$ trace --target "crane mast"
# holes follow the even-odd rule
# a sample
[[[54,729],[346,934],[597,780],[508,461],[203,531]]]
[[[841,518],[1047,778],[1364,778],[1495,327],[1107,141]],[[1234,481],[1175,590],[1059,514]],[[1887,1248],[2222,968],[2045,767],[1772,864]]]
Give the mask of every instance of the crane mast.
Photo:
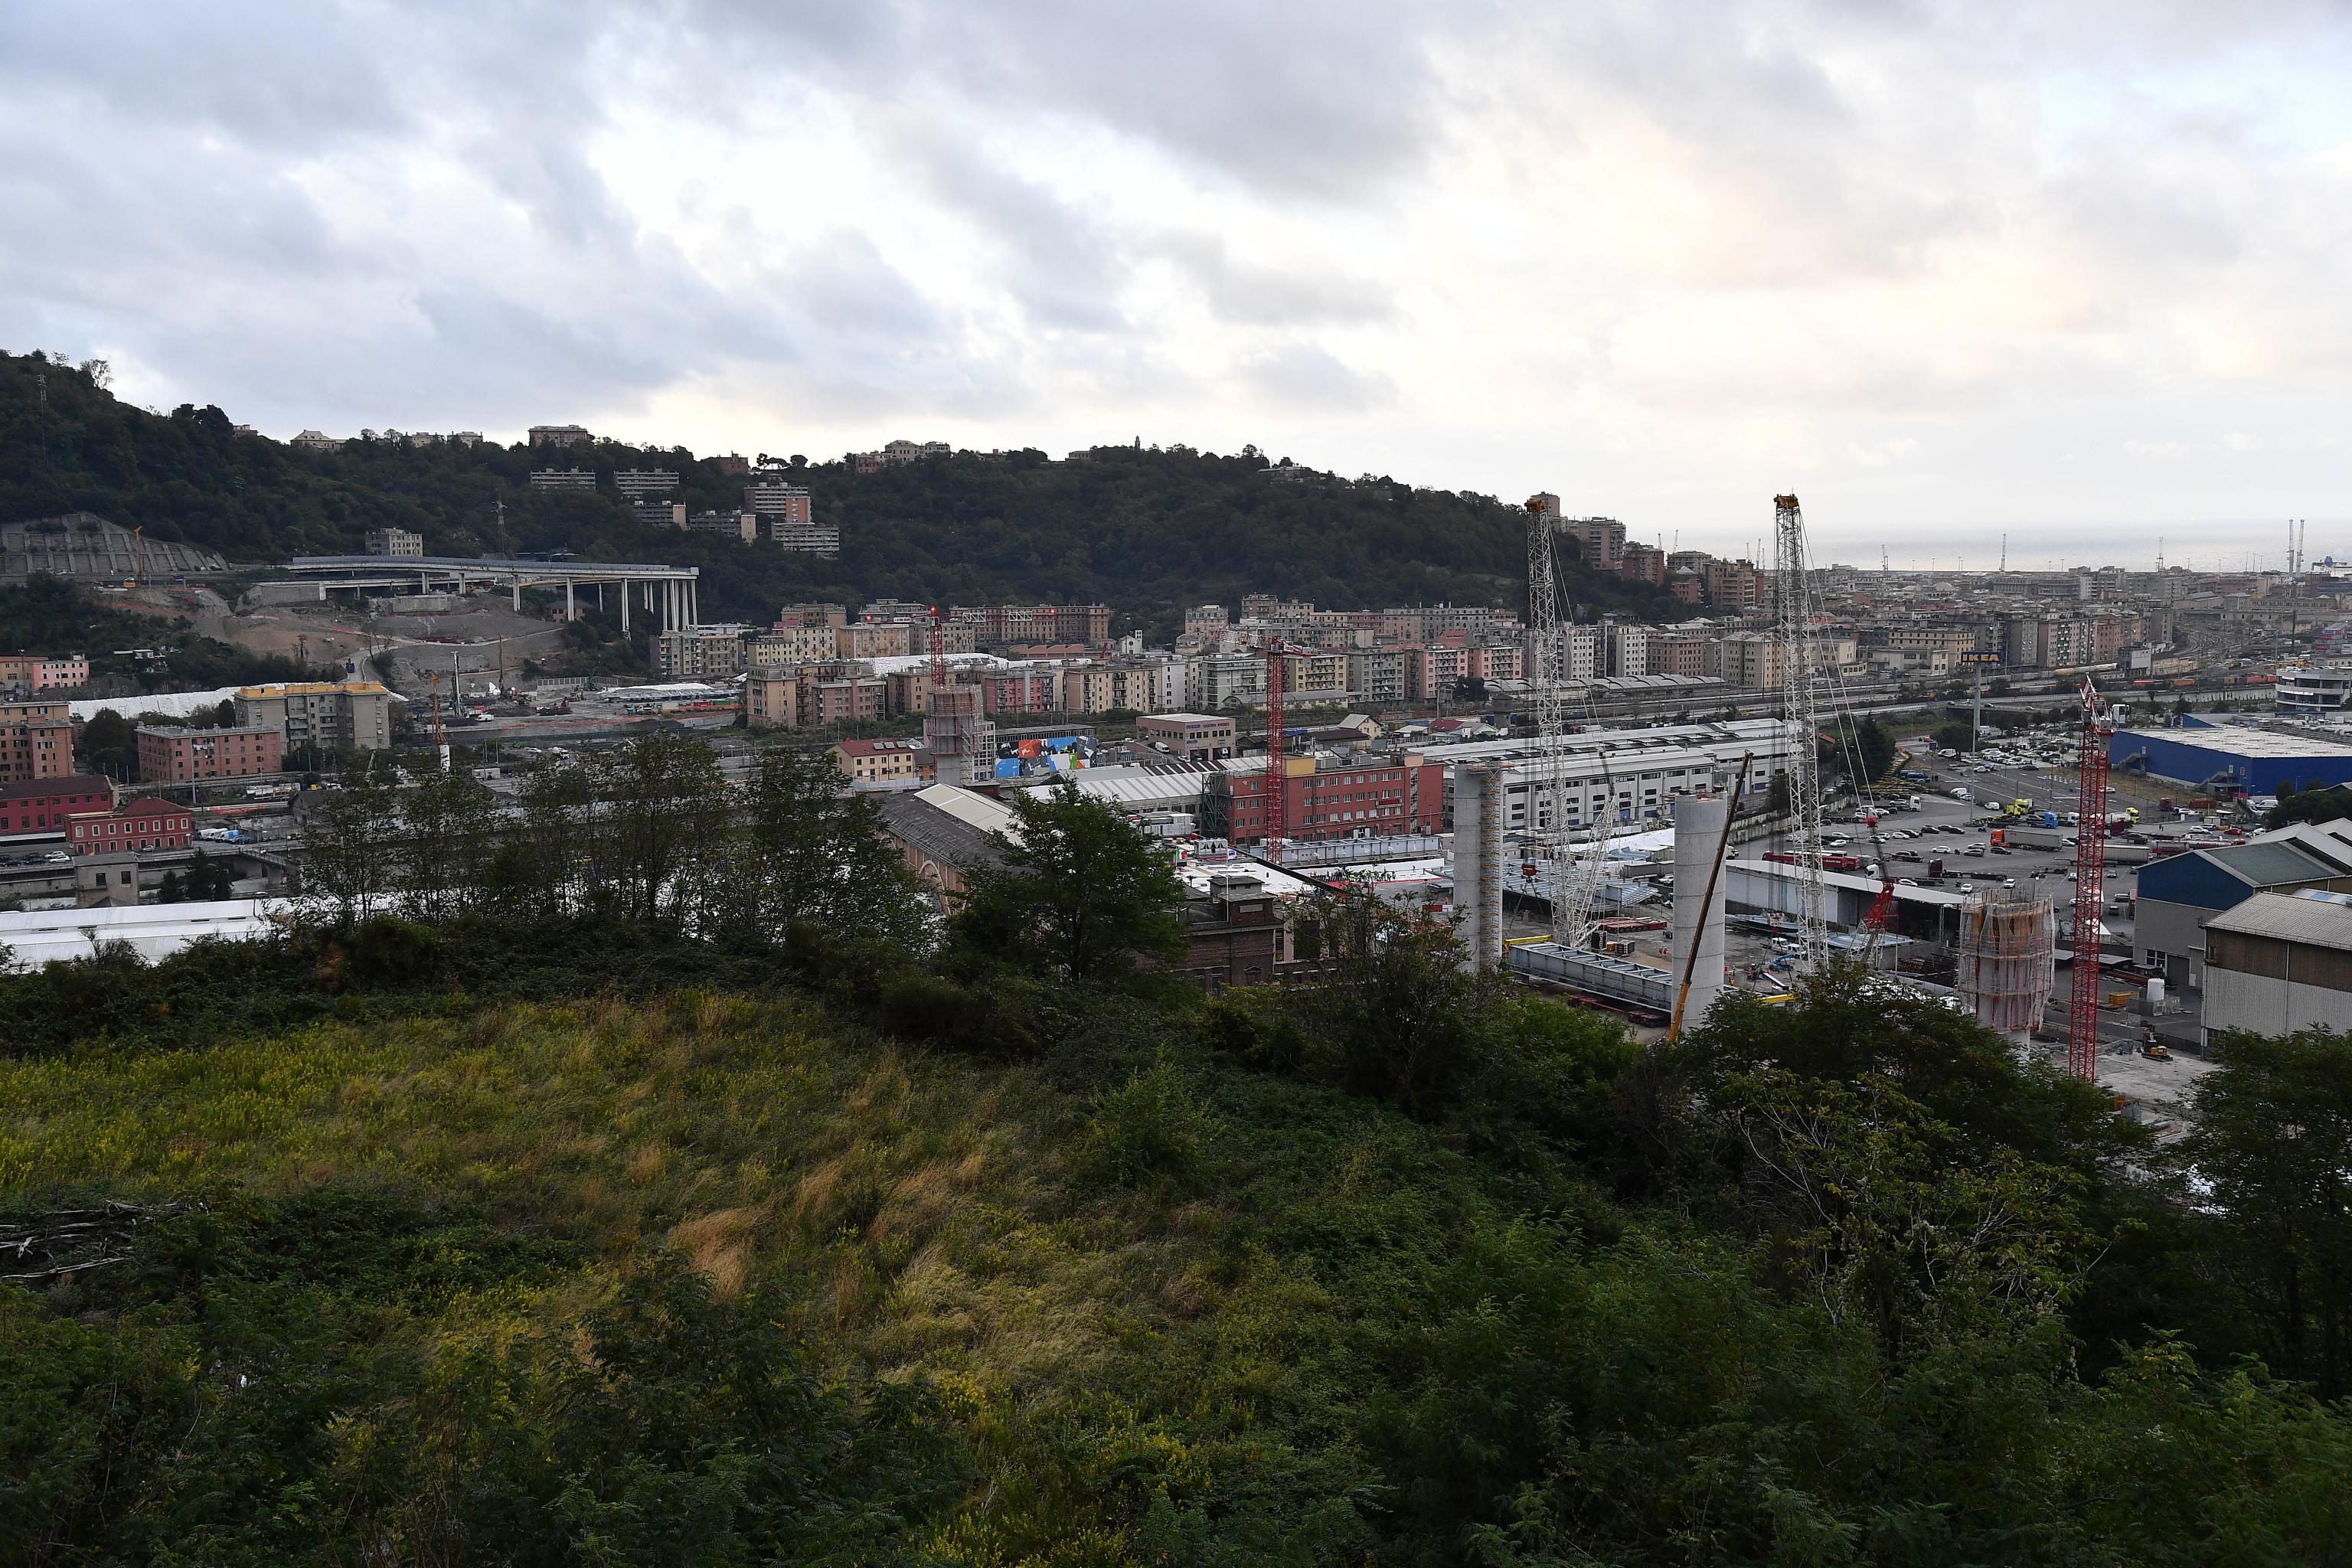
[[[1783,715],[1789,749],[1786,770],[1796,865],[1792,868],[1801,973],[1817,975],[1825,969],[1828,958],[1826,890],[1823,878],[1822,803],[1819,764],[1819,727],[1810,637],[1810,595],[1802,513],[1797,496],[1776,496],[1775,596]]]
[[[2098,1002],[2109,767],[2108,739],[2114,731],[2114,716],[2087,675],[2080,689],[2083,710],[2079,760],[2075,888],[2073,910],[2071,983],[2067,1062],[2070,1076],[2095,1081],[2098,1038]]]

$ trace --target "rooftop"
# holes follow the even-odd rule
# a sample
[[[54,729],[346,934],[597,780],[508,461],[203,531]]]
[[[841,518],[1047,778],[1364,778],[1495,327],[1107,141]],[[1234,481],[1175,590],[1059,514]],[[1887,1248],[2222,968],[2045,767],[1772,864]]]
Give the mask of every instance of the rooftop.
[[[2232,725],[2155,730],[2131,730],[2117,731],[2117,741],[2126,737],[2227,752],[2247,757],[2285,760],[2314,758],[2352,758],[2352,745],[2309,737]]]
[[[2352,895],[2260,893],[2207,922],[2207,930],[2263,937],[2352,952]]]

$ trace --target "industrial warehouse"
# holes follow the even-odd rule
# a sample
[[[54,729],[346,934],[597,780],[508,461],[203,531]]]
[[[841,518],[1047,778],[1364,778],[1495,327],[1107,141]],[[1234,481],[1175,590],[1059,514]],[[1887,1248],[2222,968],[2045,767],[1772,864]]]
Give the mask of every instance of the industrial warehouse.
[[[2243,727],[2196,723],[2174,729],[2120,731],[2112,737],[2108,749],[2111,768],[2178,783],[2200,792],[2273,796],[2304,789],[2352,783],[2352,745],[2306,735]]]

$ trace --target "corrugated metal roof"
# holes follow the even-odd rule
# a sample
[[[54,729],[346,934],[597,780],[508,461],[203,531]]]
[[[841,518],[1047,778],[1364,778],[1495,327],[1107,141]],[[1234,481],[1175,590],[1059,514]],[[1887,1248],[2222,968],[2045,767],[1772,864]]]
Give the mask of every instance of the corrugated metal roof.
[[[2352,952],[2352,906],[2328,900],[2308,899],[2285,894],[2258,893],[2207,923],[2207,930],[2252,935]]]

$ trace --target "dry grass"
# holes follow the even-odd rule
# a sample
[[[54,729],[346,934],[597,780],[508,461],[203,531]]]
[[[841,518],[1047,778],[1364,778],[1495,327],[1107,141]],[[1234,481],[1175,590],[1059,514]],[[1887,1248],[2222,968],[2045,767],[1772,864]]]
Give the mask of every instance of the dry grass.
[[[572,1233],[616,1258],[648,1241],[679,1250],[730,1296],[763,1278],[799,1284],[808,1311],[882,1366],[953,1371],[1000,1394],[1031,1391],[1099,1362],[1141,1302],[1181,1321],[1204,1310],[1208,1283],[1171,1265],[1169,1238],[1066,1217],[1068,1197],[1039,1128],[1006,1108],[1051,1113],[1052,1094],[1015,1074],[845,1045],[793,1005],[688,993],[659,1002],[499,1006],[468,1017],[360,1027],[332,1026],[193,1053],[0,1065],[0,1196],[75,1188],[151,1195],[231,1184],[279,1191],[315,1182],[415,1183],[488,1204],[514,1220]]]

